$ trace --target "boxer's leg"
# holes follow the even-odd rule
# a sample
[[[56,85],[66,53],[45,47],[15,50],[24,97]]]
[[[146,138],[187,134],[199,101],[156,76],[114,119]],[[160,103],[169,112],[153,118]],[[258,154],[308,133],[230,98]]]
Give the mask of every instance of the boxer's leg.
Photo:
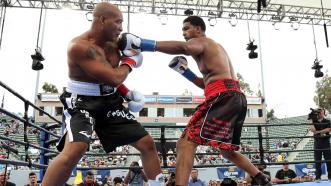
[[[255,181],[261,185],[266,186],[272,185],[264,174],[259,171],[250,161],[250,160],[240,153],[235,151],[229,150],[222,150],[221,154],[222,154],[223,157],[227,159],[233,163],[238,167],[245,171],[255,179]]]
[[[131,145],[140,151],[141,155],[140,155],[145,173],[146,173],[147,178],[151,180],[155,180],[157,176],[161,173],[160,163],[156,148],[153,139],[150,135],[147,135],[145,136],[136,142]]]
[[[185,137],[178,140],[176,150],[177,148],[176,168],[176,185],[181,186],[187,186],[192,167],[193,167],[195,152],[196,152],[196,148],[198,145],[188,140],[186,135]]]
[[[85,142],[70,142],[68,141],[68,137],[66,137],[66,140],[64,148],[62,151],[54,160],[48,167],[45,175],[42,182],[42,185],[49,186],[56,186],[63,185],[69,178],[71,174],[72,169],[74,168],[81,158],[85,153],[89,145]]]

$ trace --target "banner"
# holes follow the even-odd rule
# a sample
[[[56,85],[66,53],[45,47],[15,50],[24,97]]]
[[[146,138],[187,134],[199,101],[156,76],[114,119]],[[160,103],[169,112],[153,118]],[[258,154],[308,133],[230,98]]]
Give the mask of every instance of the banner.
[[[315,164],[313,163],[309,164],[296,164],[295,167],[295,171],[297,175],[298,176],[300,177],[308,175],[311,176],[315,176],[315,170],[316,172]],[[326,174],[326,167],[325,169],[326,164],[324,162],[322,165],[322,174]]]
[[[176,103],[192,103],[192,99],[193,101],[192,97],[176,97]]]
[[[245,172],[239,168],[235,167],[220,167],[222,168],[217,168],[217,172],[219,180],[220,179],[228,178],[235,179],[240,179],[245,178]]]
[[[258,105],[262,104],[262,99],[259,97],[246,97],[247,103],[248,104],[254,105]]]
[[[201,103],[205,101],[205,97],[201,96],[194,96],[193,99],[193,103]]]
[[[159,96],[157,100],[158,100],[158,103],[174,103],[175,102],[175,98],[172,96]]]
[[[156,103],[157,101],[156,96],[145,96],[145,103]]]

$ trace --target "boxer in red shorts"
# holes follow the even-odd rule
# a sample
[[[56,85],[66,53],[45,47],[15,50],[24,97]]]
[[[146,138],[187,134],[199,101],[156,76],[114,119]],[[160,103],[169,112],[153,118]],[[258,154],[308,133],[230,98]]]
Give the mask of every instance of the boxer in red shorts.
[[[271,185],[266,176],[257,169],[247,158],[237,151],[239,148],[241,132],[246,113],[247,103],[245,96],[241,91],[229,57],[223,47],[205,35],[206,26],[202,18],[195,16],[189,16],[183,22],[182,32],[186,42],[178,41],[159,41],[144,39],[129,33],[122,34],[119,41],[119,47],[123,54],[129,56],[135,55],[143,51],[157,51],[170,54],[182,54],[192,56],[203,76],[202,78],[196,76],[187,66],[187,60],[182,56],[177,56],[170,62],[169,66],[199,87],[205,90],[205,94],[206,98],[205,102],[198,106],[196,111],[190,121],[177,144],[176,179],[176,185],[187,186],[190,173],[193,166],[195,150],[198,145],[207,145],[215,147],[221,150],[222,155],[252,176],[260,185]]]

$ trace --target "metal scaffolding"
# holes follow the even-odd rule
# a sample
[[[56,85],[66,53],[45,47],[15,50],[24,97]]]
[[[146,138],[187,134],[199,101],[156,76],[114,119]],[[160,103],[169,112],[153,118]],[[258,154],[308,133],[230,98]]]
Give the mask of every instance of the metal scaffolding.
[[[161,15],[175,15],[184,16],[191,13],[204,17],[229,19],[234,16],[238,19],[242,19],[257,20],[273,22],[284,22],[286,23],[297,22],[301,24],[311,24],[311,20],[314,20],[314,25],[331,25],[331,9],[323,8],[324,16],[322,16],[322,7],[309,7],[305,6],[289,5],[268,3],[267,7],[262,9],[261,13],[257,15],[257,1],[231,0],[109,0],[107,1],[118,6],[123,12],[152,14]],[[65,1],[59,0],[1,0],[1,6],[20,8],[41,8],[41,6],[47,9],[53,9],[70,8],[74,10],[91,11],[96,3],[102,2],[102,0],[69,0]]]

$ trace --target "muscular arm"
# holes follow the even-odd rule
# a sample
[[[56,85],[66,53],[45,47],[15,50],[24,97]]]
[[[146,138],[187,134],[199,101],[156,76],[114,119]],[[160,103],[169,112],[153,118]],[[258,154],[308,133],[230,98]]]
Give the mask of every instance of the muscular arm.
[[[130,69],[127,65],[119,66],[121,67],[114,68],[110,65],[103,54],[99,53],[95,47],[90,45],[87,45],[83,43],[78,43],[80,44],[74,43],[69,49],[68,54],[69,60],[77,65],[87,74],[98,81],[112,86],[116,86],[120,84],[125,80],[129,73]]]
[[[125,185],[129,184],[130,179],[131,175],[130,177],[131,173],[131,172],[130,169],[124,179],[124,184],[127,184]]]
[[[169,54],[182,54],[187,55],[196,56],[202,53],[204,49],[204,45],[200,42],[202,42],[202,40],[198,38],[193,38],[195,39],[190,39],[190,40],[186,42],[178,41],[157,41],[156,46],[156,51],[157,51]]]
[[[145,171],[141,171],[141,175],[144,181],[147,182],[148,182],[148,179],[144,172]]]
[[[203,78],[197,77],[197,78],[193,80],[193,83],[197,86],[202,89],[206,88],[205,87],[204,83]]]

